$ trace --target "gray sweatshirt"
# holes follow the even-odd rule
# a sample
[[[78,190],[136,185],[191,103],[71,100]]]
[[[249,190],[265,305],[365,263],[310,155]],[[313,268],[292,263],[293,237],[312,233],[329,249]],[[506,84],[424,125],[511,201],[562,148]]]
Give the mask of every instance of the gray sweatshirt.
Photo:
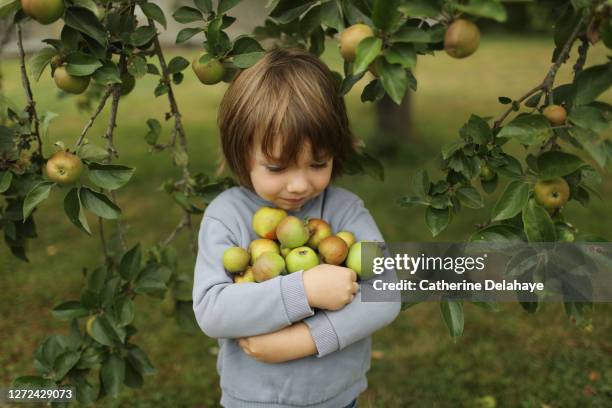
[[[193,308],[198,324],[206,335],[220,340],[217,364],[222,392],[221,405],[230,408],[293,408],[298,407],[321,408],[336,408],[345,406],[367,388],[366,373],[370,367],[371,334],[392,322],[400,311],[400,302],[362,302],[359,291],[351,303],[336,311],[314,309],[309,306],[303,284],[302,271],[280,276],[261,283],[247,283],[235,284],[222,266],[222,254],[230,246],[239,246],[246,249],[251,241],[258,238],[251,226],[252,216],[259,207],[273,205],[245,187],[234,187],[223,192],[207,207],[202,220],[199,233],[199,248],[195,268],[193,294]],[[361,199],[345,189],[330,186],[318,196],[306,202],[300,210],[287,212],[300,218],[313,217],[326,220],[335,232],[346,230],[353,232],[357,240],[372,241],[383,241],[381,234]],[[316,345],[318,354],[278,364],[263,363],[250,357],[240,348],[237,339],[277,331],[301,320],[306,324]],[[395,280],[395,271],[388,270],[373,279]],[[371,281],[364,281],[362,285],[371,285]]]

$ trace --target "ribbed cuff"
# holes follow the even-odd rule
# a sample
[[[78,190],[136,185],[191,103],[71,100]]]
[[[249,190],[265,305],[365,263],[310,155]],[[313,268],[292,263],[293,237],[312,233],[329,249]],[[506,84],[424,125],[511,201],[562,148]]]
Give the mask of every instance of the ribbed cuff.
[[[303,322],[309,327],[311,335],[315,343],[318,352],[317,357],[322,357],[338,350],[339,348],[339,339],[329,319],[324,311],[317,311],[314,316],[304,319]]]
[[[303,283],[302,271],[298,271],[282,277],[281,282],[281,293],[285,308],[290,321],[292,323],[299,321],[307,317],[314,315],[314,310],[309,306]]]

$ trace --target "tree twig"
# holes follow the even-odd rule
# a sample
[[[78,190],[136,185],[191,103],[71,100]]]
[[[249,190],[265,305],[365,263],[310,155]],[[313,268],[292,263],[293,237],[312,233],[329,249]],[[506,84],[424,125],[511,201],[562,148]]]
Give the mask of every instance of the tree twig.
[[[577,38],[583,25],[590,17],[590,15],[586,15],[581,18],[568,38],[557,58],[549,70],[542,82],[515,101],[520,105],[525,100],[532,95],[539,91],[545,91],[547,96],[547,104],[553,104],[552,87],[557,73],[560,67],[566,60],[573,44]],[[499,128],[505,119],[513,110],[513,105],[501,114],[499,118],[494,123],[493,129]]]
[[[159,61],[163,80],[168,88],[168,99],[171,111],[170,113],[174,118],[174,127],[171,140],[167,146],[175,146],[177,136],[180,144],[185,153],[187,150],[187,143],[186,134],[182,122],[181,116],[174,93],[170,76],[165,59],[162,48],[159,41],[159,36],[156,34],[154,38],[154,49]],[[172,240],[177,232],[184,227],[188,228],[190,236],[190,246],[193,254],[197,256],[197,239],[191,218],[191,214],[184,210],[184,217],[168,239],[163,242],[165,246]],[[188,162],[182,166],[182,180],[184,181],[183,192],[187,195],[194,194],[188,182],[190,175]],[[154,27],[156,23],[150,18],[148,18],[149,25]]]
[[[34,136],[36,137],[38,144],[38,152],[41,158],[43,157],[42,150],[42,142],[39,131],[39,120],[36,109],[33,95],[25,64],[25,53],[23,45],[21,24],[17,24],[17,39],[20,57],[20,65],[22,84],[26,94],[27,100],[27,104],[25,109],[28,113],[30,123],[34,123]]]
[[[80,136],[75,145],[76,150],[82,143],[84,139],[86,134],[93,124],[99,114],[100,114],[104,107],[108,98],[109,98],[113,91],[113,86],[108,86],[100,101],[99,105],[82,131]]]

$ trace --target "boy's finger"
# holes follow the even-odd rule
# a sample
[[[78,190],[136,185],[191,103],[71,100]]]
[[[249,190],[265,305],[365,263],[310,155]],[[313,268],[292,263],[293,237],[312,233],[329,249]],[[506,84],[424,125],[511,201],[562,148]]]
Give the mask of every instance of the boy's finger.
[[[360,287],[358,283],[357,282],[353,282],[353,292],[351,293],[356,293],[358,292]]]
[[[350,268],[351,274],[351,280],[355,282],[357,280],[357,276],[356,272],[351,269]]]

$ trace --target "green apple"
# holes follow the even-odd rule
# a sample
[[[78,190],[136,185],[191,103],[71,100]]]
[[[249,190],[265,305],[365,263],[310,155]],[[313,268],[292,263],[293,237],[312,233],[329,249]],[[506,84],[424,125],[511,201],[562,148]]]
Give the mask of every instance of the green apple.
[[[540,180],[535,184],[534,195],[536,202],[546,209],[547,209],[549,213],[553,213],[558,209],[564,206],[570,197],[570,188],[567,182],[562,177],[550,180]]]
[[[293,216],[287,216],[279,223],[276,229],[276,235],[283,247],[290,248],[296,248],[306,244],[310,236],[309,230],[308,229],[303,221],[297,217]]]
[[[48,160],[45,167],[47,175],[52,181],[62,185],[67,185],[76,182],[81,176],[84,166],[81,160],[77,155],[64,151],[55,152]]]
[[[319,260],[317,255],[315,251],[311,248],[306,246],[296,248],[292,249],[286,258],[287,270],[290,273],[296,272],[301,270],[305,271],[319,264]]]
[[[251,261],[253,265],[262,253],[268,252],[272,252],[278,254],[280,253],[279,247],[277,243],[270,239],[258,238],[260,239],[256,239],[249,244],[249,248],[248,250],[251,256]]]
[[[92,337],[93,324],[97,317],[97,315],[92,315],[94,316],[90,316],[86,322],[86,331],[89,336]]]
[[[64,66],[60,66],[55,69],[53,74],[53,78],[57,87],[62,90],[69,93],[76,94],[80,94],[84,92],[87,88],[90,82],[90,76],[77,76],[69,74]]]
[[[248,252],[244,249],[240,247],[231,247],[224,251],[223,258],[223,265],[226,270],[231,273],[241,273],[246,270],[249,264],[250,260],[250,256]]]
[[[259,256],[253,265],[252,270],[256,282],[262,282],[273,278],[281,274],[285,269],[285,261],[278,253],[270,252],[265,252]]]
[[[291,251],[293,249],[289,248],[282,247],[280,250],[280,252],[284,259],[285,258],[286,258]]]
[[[21,7],[26,14],[41,24],[47,25],[57,21],[64,13],[65,9],[64,0],[21,0]]]
[[[356,242],[356,239],[353,233],[348,231],[340,231],[335,235],[343,239],[349,248]]]
[[[335,265],[340,265],[346,258],[348,254],[349,249],[345,241],[341,238],[337,236],[331,236],[326,238],[321,241],[318,248],[322,263],[330,264]]]
[[[317,250],[319,243],[324,239],[332,235],[332,230],[330,225],[325,221],[321,219],[316,218],[312,218],[308,220],[307,227],[311,236],[307,242],[307,246]]]
[[[200,58],[204,56],[205,53],[202,53],[194,58],[192,62],[192,68],[201,83],[208,85],[212,85],[217,83],[221,81],[225,73],[225,69],[223,65],[219,60],[212,58],[206,63],[201,63]]]
[[[280,222],[287,216],[287,212],[284,210],[276,208],[265,207],[261,207],[255,213],[252,220],[252,225],[253,229],[258,236],[262,238],[266,238],[272,240],[276,240],[276,229]]]
[[[255,282],[255,279],[253,273],[252,267],[249,266],[243,274],[240,274],[234,275],[234,282],[236,283],[240,283]]]

